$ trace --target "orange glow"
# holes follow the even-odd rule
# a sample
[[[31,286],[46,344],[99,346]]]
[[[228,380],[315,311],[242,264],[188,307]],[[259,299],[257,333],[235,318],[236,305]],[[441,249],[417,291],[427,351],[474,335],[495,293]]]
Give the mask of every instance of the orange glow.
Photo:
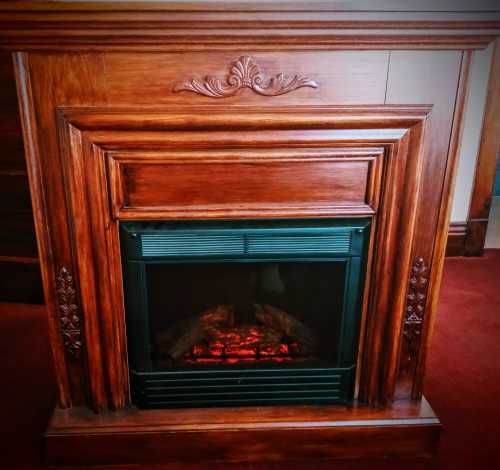
[[[299,342],[286,342],[281,338],[272,335],[266,327],[243,325],[239,327],[225,328],[210,328],[210,340],[194,345],[183,359],[190,364],[227,364],[261,362],[285,362],[306,359]]]

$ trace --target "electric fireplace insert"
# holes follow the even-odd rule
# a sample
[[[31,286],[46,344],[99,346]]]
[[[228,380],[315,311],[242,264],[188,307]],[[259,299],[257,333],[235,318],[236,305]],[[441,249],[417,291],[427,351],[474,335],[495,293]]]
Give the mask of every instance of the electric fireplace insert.
[[[362,292],[369,223],[367,219],[183,222],[122,222],[121,227],[122,255],[124,273],[128,347],[133,400],[138,407],[150,408],[240,405],[342,403],[352,400],[358,342]]]

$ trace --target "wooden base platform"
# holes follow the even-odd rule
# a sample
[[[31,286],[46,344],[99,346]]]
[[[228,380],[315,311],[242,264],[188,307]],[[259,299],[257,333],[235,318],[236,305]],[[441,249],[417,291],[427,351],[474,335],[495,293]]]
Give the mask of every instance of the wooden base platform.
[[[435,452],[439,438],[441,424],[425,399],[421,403],[397,402],[390,410],[375,410],[359,405],[351,407],[327,406],[259,407],[158,410],[140,410],[133,407],[103,414],[93,414],[88,408],[56,409],[45,434],[48,464],[77,464],[84,465],[121,463],[191,461],[256,461],[398,456],[428,456]]]

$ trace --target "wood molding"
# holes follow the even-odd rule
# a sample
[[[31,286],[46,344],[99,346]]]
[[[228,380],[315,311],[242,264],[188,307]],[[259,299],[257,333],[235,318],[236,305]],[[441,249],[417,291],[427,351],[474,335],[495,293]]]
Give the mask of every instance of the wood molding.
[[[278,50],[385,49],[470,49],[483,48],[500,34],[500,12],[490,9],[474,11],[406,11],[357,11],[321,3],[280,3],[278,8],[273,4],[189,3],[174,3],[64,2],[4,2],[0,7],[0,47],[15,50],[167,50],[172,51],[205,50],[208,44],[212,50]]]
[[[349,145],[357,152],[373,152],[373,148],[383,148],[384,171],[375,167],[373,181],[368,184],[366,195],[373,198],[371,211],[380,223],[375,238],[373,252],[383,254],[373,258],[373,278],[370,305],[360,384],[360,397],[369,404],[390,402],[394,393],[400,341],[407,282],[411,268],[409,239],[413,236],[423,157],[422,142],[430,108],[426,106],[350,107],[294,107],[269,110],[265,108],[204,109],[203,115],[198,108],[144,110],[140,109],[64,108],[58,111],[60,137],[70,218],[73,222],[71,239],[78,269],[84,321],[92,407],[96,409],[124,407],[128,402],[128,367],[124,360],[126,347],[117,217],[122,217],[119,201],[124,201],[123,194],[115,200],[114,216],[108,203],[114,188],[122,184],[112,180],[120,173],[105,163],[109,156],[126,161],[142,160],[143,164],[156,164],[165,160],[165,151],[181,148],[184,153],[206,149],[198,154],[209,163],[214,160],[206,154],[228,147],[254,149],[253,159],[259,159],[260,148],[273,148],[266,157],[292,165],[304,158],[304,146],[316,148],[316,161],[327,149]],[[186,201],[175,213],[161,212],[161,218],[190,218],[267,217],[265,210],[269,202],[256,192],[255,201],[229,203],[217,211]],[[299,213],[293,203],[284,203],[270,214],[274,217],[360,215],[353,209],[339,210],[335,204],[328,203],[322,209],[305,204]],[[145,207],[131,214],[136,221],[157,218],[159,214]],[[396,206],[400,215],[397,219],[389,215]],[[168,184],[175,187],[176,181],[174,177]],[[258,122],[259,133],[252,132]],[[128,187],[137,188],[135,182]],[[337,154],[347,154],[340,149]],[[233,150],[235,157],[240,150]]]
[[[465,256],[480,256],[484,249],[493,189],[497,165],[497,161],[500,150],[500,42],[498,38],[495,42],[489,80],[487,97],[480,144],[475,173],[474,182],[468,217],[468,230],[465,242]]]
[[[263,149],[218,151],[210,150],[177,151],[173,150],[132,152],[108,151],[107,156],[110,194],[113,216],[117,219],[148,219],[157,220],[165,217],[182,219],[189,218],[224,217],[229,210],[233,217],[296,217],[326,214],[373,215],[377,212],[384,148],[337,148]],[[310,193],[307,200],[288,201],[280,198],[280,194],[305,193],[307,187]],[[209,202],[218,187],[225,187],[225,202]],[[264,204],[251,203],[259,193],[277,193]],[[195,206],[186,205],[186,194],[198,201]],[[289,171],[300,172],[301,179],[290,178]],[[152,183],[156,186],[155,197],[149,198]],[[334,200],[325,201],[325,195],[335,193]],[[206,176],[207,170],[211,176],[209,181]],[[353,184],[355,179],[358,185],[356,190]],[[182,179],[183,185],[182,189],[178,187]],[[315,194],[315,187],[321,194]],[[140,181],[148,181],[145,186]],[[334,130],[330,134],[334,139]]]
[[[14,256],[0,255],[0,262],[7,263],[29,264],[35,265],[39,265],[39,259],[36,257]]]
[[[465,243],[468,230],[468,226],[466,222],[452,222],[449,227],[448,234],[446,249],[446,256],[450,257],[465,256]]]

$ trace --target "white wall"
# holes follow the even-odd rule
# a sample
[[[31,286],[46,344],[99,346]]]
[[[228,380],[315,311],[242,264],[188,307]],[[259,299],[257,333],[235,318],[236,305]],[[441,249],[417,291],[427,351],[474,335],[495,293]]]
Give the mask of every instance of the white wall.
[[[472,61],[470,73],[469,92],[466,100],[462,139],[460,147],[455,189],[451,217],[451,222],[463,222],[467,220],[474,178],[475,170],[481,135],[491,61],[493,45],[490,45],[486,50],[474,51]]]
[[[488,225],[486,237],[485,242],[485,248],[490,249],[500,249],[500,196],[496,197],[493,197],[491,207]]]

